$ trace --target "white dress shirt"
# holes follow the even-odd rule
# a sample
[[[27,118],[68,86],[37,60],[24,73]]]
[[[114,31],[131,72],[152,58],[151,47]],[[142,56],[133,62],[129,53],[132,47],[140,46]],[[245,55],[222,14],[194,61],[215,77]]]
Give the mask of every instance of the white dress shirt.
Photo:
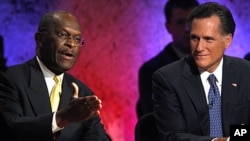
[[[210,72],[204,71],[205,70],[199,68],[200,76],[203,86],[206,96],[207,103],[209,103],[208,100],[208,95],[210,87],[210,85],[208,81],[208,78],[210,74],[214,74],[217,80],[216,83],[218,87],[220,94],[221,95],[222,79],[222,71],[223,59],[221,59],[221,61],[219,65],[213,73],[208,73]]]
[[[220,62],[218,67],[216,68],[214,72],[211,73],[203,70],[204,69],[199,68],[200,76],[202,82],[206,97],[207,103],[207,104],[209,103],[208,99],[208,95],[210,87],[210,85],[208,81],[208,78],[210,74],[214,74],[216,78],[217,81],[216,82],[217,85],[221,96],[222,80],[222,71],[223,61],[223,57]],[[227,140],[228,141],[230,140],[230,137],[228,137]],[[215,138],[211,141],[213,141],[218,138]]]
[[[45,79],[48,90],[49,96],[50,94],[52,89],[55,84],[55,80],[54,82],[53,77],[56,75],[48,69],[40,60],[38,57],[36,57],[39,65],[41,69],[44,76],[44,80]],[[56,111],[53,115],[52,124],[52,132],[54,133],[63,129],[63,128],[58,127],[57,125],[56,118],[55,119]],[[63,82],[63,77],[64,73],[63,73],[59,75],[60,78]]]

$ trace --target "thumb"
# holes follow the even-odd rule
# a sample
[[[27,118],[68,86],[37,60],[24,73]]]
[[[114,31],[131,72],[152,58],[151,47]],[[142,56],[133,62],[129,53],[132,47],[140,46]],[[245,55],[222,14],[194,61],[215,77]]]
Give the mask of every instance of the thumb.
[[[74,82],[71,83],[74,89],[74,92],[72,96],[74,98],[78,98],[78,95],[79,89],[76,83]]]

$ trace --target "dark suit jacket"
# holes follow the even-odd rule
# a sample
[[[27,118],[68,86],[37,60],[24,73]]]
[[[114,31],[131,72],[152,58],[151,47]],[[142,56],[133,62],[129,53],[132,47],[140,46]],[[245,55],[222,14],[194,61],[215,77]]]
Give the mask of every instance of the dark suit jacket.
[[[158,130],[160,133],[162,140],[167,141],[211,141],[212,137],[209,137],[210,130],[209,125],[209,112],[204,91],[199,72],[197,69],[192,57],[189,57],[163,67],[155,72],[153,76],[153,97],[156,122]],[[250,124],[250,62],[242,59],[226,56],[224,56],[222,76],[222,120],[224,136],[229,136],[229,129],[231,124]]]
[[[5,135],[6,140],[11,141],[53,141],[52,128],[52,114],[50,105],[49,96],[45,80],[42,73],[37,61],[34,57],[33,59],[23,64],[15,66],[8,68],[7,72],[0,76],[0,105],[1,109],[0,116],[0,128]],[[100,122],[100,117],[94,117],[86,121],[74,123],[67,126],[57,134],[56,141],[106,141],[110,140],[109,136],[106,133],[103,126]],[[77,79],[71,75],[65,72],[62,84],[62,93],[60,102],[59,109],[65,107],[70,101],[71,97],[73,93],[73,87],[71,86],[71,82],[76,82],[79,87],[79,96],[84,97],[82,96],[92,95],[91,90],[85,85]]]
[[[176,53],[173,49],[172,42],[165,47],[163,51],[162,51],[154,57],[148,61],[143,64],[140,68],[139,73],[139,97],[136,110],[137,110],[137,114],[138,118],[147,113],[152,113],[153,111],[152,92],[152,76],[155,71],[161,67],[165,65],[173,62],[180,59]]]

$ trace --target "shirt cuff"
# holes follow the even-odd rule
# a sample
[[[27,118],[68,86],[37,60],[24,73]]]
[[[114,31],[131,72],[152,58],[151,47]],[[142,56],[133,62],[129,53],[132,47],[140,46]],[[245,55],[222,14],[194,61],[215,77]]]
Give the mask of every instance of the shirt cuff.
[[[228,136],[227,141],[230,141],[230,137],[229,138]],[[211,141],[213,141],[218,138],[215,138]]]
[[[63,129],[64,128],[61,128],[57,126],[56,117],[56,112],[53,113],[52,126],[52,133],[55,133]]]

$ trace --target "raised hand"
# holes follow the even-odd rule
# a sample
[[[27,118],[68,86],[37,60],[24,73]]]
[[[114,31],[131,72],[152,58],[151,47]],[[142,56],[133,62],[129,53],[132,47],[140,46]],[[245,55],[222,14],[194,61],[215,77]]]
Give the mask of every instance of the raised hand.
[[[74,122],[76,122],[86,120],[94,116],[96,116],[100,114],[100,110],[102,106],[101,104],[101,100],[96,96],[92,95],[93,96],[79,97],[78,94],[79,89],[77,85],[77,84],[73,82],[72,85],[74,89],[74,92],[72,96],[72,100],[70,102],[68,106],[60,110],[56,113],[56,118],[57,124],[59,127],[63,127],[68,124]]]

